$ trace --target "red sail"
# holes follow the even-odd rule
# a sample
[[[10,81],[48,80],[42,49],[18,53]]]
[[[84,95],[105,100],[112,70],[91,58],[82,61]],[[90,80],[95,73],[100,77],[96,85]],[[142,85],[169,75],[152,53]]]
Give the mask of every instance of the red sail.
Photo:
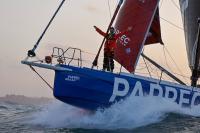
[[[154,17],[154,19],[151,25],[151,27],[148,34],[147,39],[145,43],[145,45],[157,43],[164,44],[161,38],[161,35],[160,22],[159,10],[158,8]]]
[[[160,31],[160,27],[159,18],[157,22],[156,18],[156,14],[155,16],[158,6],[158,0],[125,0],[125,1],[122,8],[119,13],[115,26],[115,27],[118,31],[122,32],[128,28],[128,27],[132,27],[132,30],[130,31],[126,34],[121,36],[121,37],[117,42],[117,47],[115,51],[115,60],[118,62],[125,68],[130,72],[134,72],[138,59],[138,58],[145,43],[151,43],[160,42]],[[150,27],[152,24],[152,31],[154,31],[157,35],[153,34],[155,33],[153,32],[150,33]],[[153,20],[156,20],[156,21],[153,22]]]

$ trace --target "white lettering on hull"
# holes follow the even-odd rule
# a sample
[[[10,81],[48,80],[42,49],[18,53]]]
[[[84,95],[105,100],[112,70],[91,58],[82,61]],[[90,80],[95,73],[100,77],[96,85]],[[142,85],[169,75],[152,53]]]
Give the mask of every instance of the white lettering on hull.
[[[65,79],[65,81],[75,82],[81,79],[79,78],[81,77],[70,75],[68,75]]]
[[[113,93],[109,101],[112,102],[114,101],[117,96],[122,96],[120,97],[125,96],[126,96],[127,92],[128,94],[129,88],[129,84],[127,80],[120,78],[115,78],[114,85]],[[119,86],[120,84],[124,86],[124,89],[123,90],[119,90]]]
[[[171,101],[175,102],[177,98],[178,95],[176,89],[175,88],[166,86],[165,89],[166,87],[165,92],[165,98]],[[173,93],[173,97],[170,98],[170,91],[172,95]]]
[[[143,90],[141,82],[137,81],[131,95],[136,96],[138,92],[139,97],[140,96],[144,96]]]
[[[150,91],[149,96],[151,96],[162,97],[163,93],[163,90],[160,85],[156,84],[150,84]],[[159,95],[154,95],[156,90],[157,90],[158,94]]]
[[[200,94],[198,93],[194,93],[193,98],[192,96],[191,107],[194,107],[195,106],[195,102],[198,97],[200,97]],[[199,102],[198,106],[200,104]],[[197,105],[196,104],[196,106],[197,106]]]
[[[190,95],[191,94],[190,91],[182,90],[181,88],[180,92],[180,96],[179,105],[182,106],[184,104],[189,104],[189,99],[184,97],[186,95]]]
[[[195,104],[195,101],[198,99],[196,98],[200,98],[200,93],[196,92],[193,92],[189,90],[183,89],[181,88],[177,89],[173,87],[165,86],[164,85],[162,86],[156,83],[149,83],[150,88],[148,94],[147,91],[149,89],[144,90],[144,89],[141,82],[139,81],[137,81],[133,87],[132,91],[130,95],[132,96],[136,96],[143,97],[147,95],[148,96],[155,97],[164,98],[170,101],[174,102],[178,102],[179,105],[182,106],[185,104],[190,105],[191,107],[199,105],[200,103],[199,104]],[[130,87],[129,83],[126,79],[120,78],[115,78],[114,83],[113,93],[109,101],[112,102],[114,102],[117,96],[118,97],[124,97],[128,95],[129,93]],[[179,96],[178,93],[178,92],[180,92]],[[191,100],[191,104],[190,102]],[[195,94],[192,94],[193,93]]]

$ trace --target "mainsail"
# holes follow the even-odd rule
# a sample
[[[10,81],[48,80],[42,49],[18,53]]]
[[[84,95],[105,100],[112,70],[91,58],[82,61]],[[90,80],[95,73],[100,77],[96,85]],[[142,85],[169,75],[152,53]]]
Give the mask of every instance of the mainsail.
[[[162,43],[161,37],[160,26],[159,13],[158,6],[159,0],[125,0],[123,6],[120,11],[116,22],[115,27],[119,32],[122,32],[129,27],[132,27],[132,30],[125,35],[124,35],[119,39],[117,43],[117,47],[115,51],[115,60],[118,62],[125,68],[130,72],[134,72],[138,59],[139,56],[144,45],[145,44]]]
[[[199,9],[200,1],[198,0],[180,0],[180,4],[182,15],[183,22],[184,26],[185,35],[186,45],[187,52],[189,65],[191,69],[193,72],[192,77],[192,81],[193,79],[197,80],[199,76],[199,66],[200,66],[199,62],[200,56],[200,47],[198,43],[198,39],[200,39],[197,37],[198,33],[198,26],[199,24],[197,23],[198,19],[200,16],[200,7]],[[194,72],[195,71],[197,72]]]
[[[197,47],[196,38],[197,40],[198,25],[197,21],[200,16],[200,10],[199,5],[200,7],[200,1],[198,0],[180,0],[181,11],[182,13],[182,17],[184,25],[185,36],[187,52],[188,56],[189,65],[192,69],[194,67],[195,59],[195,52]]]

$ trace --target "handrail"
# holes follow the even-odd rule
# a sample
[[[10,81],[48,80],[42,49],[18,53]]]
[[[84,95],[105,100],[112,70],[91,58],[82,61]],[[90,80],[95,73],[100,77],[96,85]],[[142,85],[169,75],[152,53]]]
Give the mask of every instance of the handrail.
[[[78,48],[74,48],[72,47],[66,48],[68,49],[64,51],[62,48],[57,47],[53,47],[52,58],[58,58],[58,60],[62,61],[64,64],[70,65],[72,61],[75,61],[73,60],[77,61],[79,67],[82,67],[82,50]],[[66,56],[66,55],[71,49],[73,53],[71,57]],[[77,58],[75,58],[76,51],[77,52],[79,52],[79,57]],[[66,62],[68,59],[69,61],[68,63]],[[59,61],[57,62],[61,63]]]

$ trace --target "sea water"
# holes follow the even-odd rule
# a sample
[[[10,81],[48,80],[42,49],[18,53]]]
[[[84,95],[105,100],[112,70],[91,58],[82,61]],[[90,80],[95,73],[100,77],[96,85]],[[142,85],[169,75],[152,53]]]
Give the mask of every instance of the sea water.
[[[200,108],[195,108],[191,109],[187,108],[183,108],[177,105],[161,99],[146,97],[130,97],[130,98],[115,104],[111,107],[107,109],[100,109],[95,112],[91,112],[76,108],[58,101],[54,101],[43,105],[23,105],[11,103],[1,102],[0,105],[0,132],[3,133],[23,132],[26,133],[44,133],[48,132],[53,133],[76,133],[93,132],[97,133],[108,132],[117,133],[134,132],[146,132],[151,133],[160,132],[164,133],[175,132],[200,132]]]

